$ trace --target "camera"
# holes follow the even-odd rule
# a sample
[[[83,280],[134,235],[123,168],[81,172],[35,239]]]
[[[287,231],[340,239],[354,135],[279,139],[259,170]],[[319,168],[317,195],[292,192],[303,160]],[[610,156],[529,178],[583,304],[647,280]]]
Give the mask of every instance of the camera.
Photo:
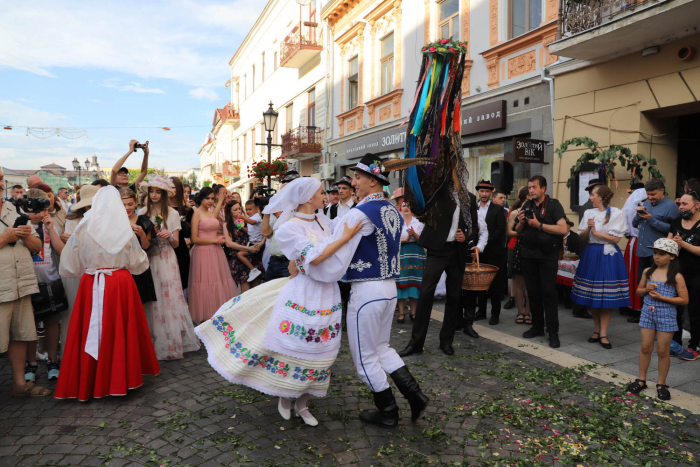
[[[38,198],[27,198],[26,195],[20,199],[11,199],[10,201],[15,207],[19,216],[15,221],[14,228],[27,224],[31,219],[21,211],[22,210],[26,212],[35,213],[41,212],[48,209],[50,206],[50,202],[48,199]]]
[[[523,212],[526,218],[529,219],[533,219],[534,217],[534,211],[530,209],[524,209]]]
[[[259,195],[253,198],[254,204],[257,208],[262,208],[268,205],[270,199],[276,192],[276,190],[268,187],[264,185],[256,186],[255,194]]]

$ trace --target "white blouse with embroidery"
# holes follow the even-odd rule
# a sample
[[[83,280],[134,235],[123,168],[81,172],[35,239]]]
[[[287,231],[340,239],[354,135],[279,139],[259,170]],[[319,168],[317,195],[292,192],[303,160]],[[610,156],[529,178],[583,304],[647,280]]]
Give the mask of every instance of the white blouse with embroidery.
[[[295,262],[300,272],[282,288],[276,302],[265,333],[264,348],[287,355],[310,360],[318,360],[336,356],[341,342],[341,323],[342,309],[339,289],[337,283],[324,269],[324,265],[330,264],[330,258],[316,266],[310,267],[309,262],[321,255],[316,250],[318,246],[325,245],[324,241],[331,236],[330,221],[323,215],[317,215],[318,223],[293,217],[279,227],[275,234],[280,250],[286,257]]]
[[[408,232],[408,228],[412,228],[419,237],[424,229],[424,224],[419,221],[415,216],[413,216],[409,225],[404,224],[402,228],[401,236],[401,240],[407,240],[409,243],[417,241],[415,237],[409,236]]]
[[[579,232],[588,228],[588,220],[592,218],[595,220],[595,226],[597,231],[603,234],[611,235],[617,237],[623,237],[627,229],[627,220],[625,215],[619,208],[611,207],[611,212],[609,222],[605,224],[606,211],[600,211],[596,208],[586,210],[579,225]],[[614,255],[617,251],[614,246],[615,244],[609,242],[597,236],[589,231],[588,239],[590,244],[600,244],[604,245],[604,254],[609,255]]]

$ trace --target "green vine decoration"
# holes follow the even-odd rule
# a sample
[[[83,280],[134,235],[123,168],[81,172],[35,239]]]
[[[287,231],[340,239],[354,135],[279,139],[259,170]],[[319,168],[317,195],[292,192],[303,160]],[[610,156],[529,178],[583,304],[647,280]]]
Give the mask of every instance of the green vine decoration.
[[[587,137],[580,137],[564,141],[556,152],[561,159],[570,146],[585,146],[590,150],[583,154],[570,169],[571,175],[566,185],[569,189],[585,164],[597,161],[604,174],[606,182],[615,178],[615,169],[619,161],[621,167],[632,173],[633,177],[632,183],[642,181],[645,167],[650,177],[660,179],[665,183],[665,179],[656,166],[657,160],[641,154],[633,154],[629,148],[619,145],[611,145],[604,149],[600,148],[597,142]]]

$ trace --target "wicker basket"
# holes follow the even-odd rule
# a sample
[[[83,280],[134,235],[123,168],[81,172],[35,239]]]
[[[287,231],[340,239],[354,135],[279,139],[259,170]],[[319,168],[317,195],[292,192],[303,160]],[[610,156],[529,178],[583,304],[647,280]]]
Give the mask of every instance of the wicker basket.
[[[479,261],[479,255],[477,251],[476,256],[476,264],[472,263],[467,264],[465,268],[465,272],[463,277],[462,290],[479,291],[484,291],[488,290],[496,275],[499,269],[498,267],[486,264],[481,265]]]

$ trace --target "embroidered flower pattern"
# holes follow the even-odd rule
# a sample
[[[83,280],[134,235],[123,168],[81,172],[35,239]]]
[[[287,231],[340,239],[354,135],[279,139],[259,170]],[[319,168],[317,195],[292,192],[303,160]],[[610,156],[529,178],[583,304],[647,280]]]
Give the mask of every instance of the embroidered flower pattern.
[[[285,305],[286,306],[309,316],[328,316],[333,314],[333,313],[342,309],[342,304],[340,303],[326,310],[310,310],[302,305],[288,301],[287,301]]]
[[[272,357],[258,354],[247,348],[240,342],[235,340],[235,330],[233,330],[229,323],[225,322],[223,316],[218,316],[210,321],[222,334],[226,343],[225,346],[229,349],[230,353],[242,363],[251,366],[260,368],[282,377],[288,377],[291,372],[292,377],[301,381],[325,381],[331,376],[331,368],[321,369],[294,367],[293,372],[289,364]]]
[[[302,250],[299,257],[295,261],[296,265],[300,272],[301,272],[306,275],[306,272],[303,266],[306,257],[310,249],[313,248],[313,245],[309,244]]]
[[[359,206],[371,201],[382,200],[384,199],[383,193],[379,192],[377,193],[373,193],[369,195],[360,201],[357,205],[358,206]]]
[[[361,272],[367,269],[371,268],[372,264],[368,262],[365,262],[361,259],[360,259],[355,263],[350,264],[350,269],[356,270],[359,272]]]
[[[340,323],[330,326],[325,326],[318,329],[308,328],[302,325],[296,325],[287,321],[285,321],[280,324],[279,328],[282,333],[291,336],[293,336],[310,343],[323,343],[340,336]]]

